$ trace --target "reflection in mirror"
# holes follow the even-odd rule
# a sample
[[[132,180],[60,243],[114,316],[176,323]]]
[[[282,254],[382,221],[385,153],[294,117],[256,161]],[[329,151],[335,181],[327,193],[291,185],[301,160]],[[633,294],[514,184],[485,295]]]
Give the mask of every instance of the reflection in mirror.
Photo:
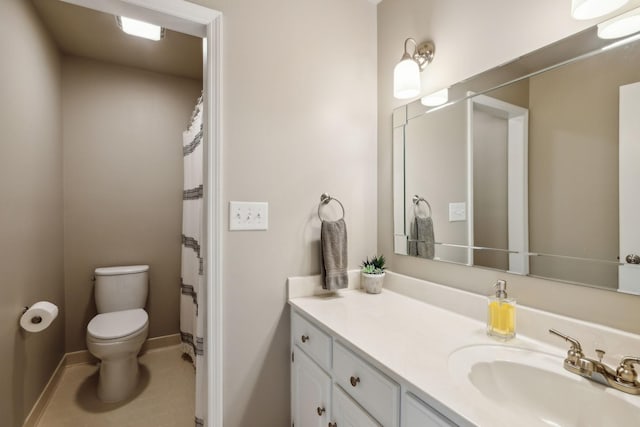
[[[394,214],[395,252],[439,260],[485,267],[633,293],[640,293],[640,268],[632,255],[640,252],[640,233],[636,218],[640,215],[640,193],[636,185],[640,180],[640,119],[640,41],[616,42],[607,47],[593,28],[451,88],[459,97],[443,107],[428,109],[416,102],[394,111]],[[414,249],[425,241],[421,217],[426,217],[425,204],[413,205],[415,195],[430,203],[433,250],[425,255]],[[523,70],[530,76],[512,78]],[[494,75],[507,76],[505,85]],[[482,82],[491,82],[494,89],[482,86]],[[549,57],[559,65],[550,67]]]

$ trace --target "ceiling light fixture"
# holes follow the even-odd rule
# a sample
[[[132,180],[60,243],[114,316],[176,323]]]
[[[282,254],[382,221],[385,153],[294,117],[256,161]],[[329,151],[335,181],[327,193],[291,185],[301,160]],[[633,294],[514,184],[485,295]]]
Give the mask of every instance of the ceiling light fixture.
[[[117,16],[116,19],[118,26],[127,34],[151,40],[157,41],[163,38],[165,34],[165,28],[142,21],[122,16]]]
[[[419,95],[421,90],[420,73],[434,58],[435,50],[435,45],[429,41],[417,45],[416,41],[412,38],[407,38],[404,43],[404,53],[400,62],[394,67],[394,97],[400,99],[408,99]],[[408,47],[408,43],[412,43],[414,48],[412,54],[409,53]]]
[[[597,25],[597,33],[599,38],[604,39],[612,39],[621,38],[635,33],[640,31],[640,8],[637,8],[628,12],[613,18]]]
[[[587,20],[603,16],[616,10],[625,5],[629,0],[572,0],[571,7],[571,14],[574,19],[581,20]]]

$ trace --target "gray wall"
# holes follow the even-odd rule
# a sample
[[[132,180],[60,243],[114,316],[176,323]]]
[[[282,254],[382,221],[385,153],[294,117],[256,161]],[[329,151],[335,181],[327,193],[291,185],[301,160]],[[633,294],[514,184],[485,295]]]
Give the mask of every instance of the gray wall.
[[[474,245],[492,248],[508,248],[508,169],[508,120],[483,111],[474,107],[473,119],[473,205]],[[474,250],[473,265],[509,270],[508,254],[496,251]]]
[[[522,304],[639,333],[640,329],[640,313],[637,308],[640,297],[515,275],[471,267],[458,266],[393,254],[392,164],[391,155],[391,111],[404,102],[392,98],[392,81],[393,68],[402,52],[403,41],[407,37],[413,37],[417,40],[433,39],[436,43],[436,55],[434,61],[422,75],[424,95],[539,48],[593,25],[594,21],[575,21],[570,17],[568,3],[555,0],[544,0],[533,2],[506,2],[499,0],[489,0],[482,2],[470,2],[463,0],[397,0],[381,2],[378,9],[378,251],[389,254],[390,269],[401,273],[446,284],[481,294],[490,294],[492,285],[498,277],[507,279],[512,290],[510,294]],[[640,2],[633,0],[626,8],[637,6]],[[500,10],[499,18],[495,17],[495,10]]]
[[[63,354],[65,309],[63,283],[62,163],[60,69],[59,54],[42,27],[29,2],[21,0],[3,0],[0,16],[0,88],[2,110],[0,117],[0,360],[0,425],[10,427],[20,427]],[[18,320],[24,307],[41,300],[48,300],[58,305],[61,314],[47,330],[36,334],[28,334],[19,328]]]
[[[333,0],[311,1],[287,0],[197,0],[202,4],[224,12],[223,145],[223,200],[269,201],[269,230],[265,232],[226,232],[222,235],[224,328],[224,427],[290,425],[289,387],[289,321],[286,290],[286,277],[319,273],[319,220],[315,217],[320,195],[324,191],[334,195],[345,205],[349,244],[349,267],[356,268],[363,259],[376,252],[376,114],[376,7],[366,0]],[[223,224],[228,223],[226,206]]]
[[[62,72],[64,159],[64,224],[65,296],[68,309],[66,324],[66,352],[85,349],[86,326],[96,312],[91,278],[95,267],[117,265],[150,264],[150,285],[147,309],[149,315],[150,337],[179,333],[180,252],[182,220],[182,135],[202,88],[201,81],[170,76],[81,58],[64,56]]]

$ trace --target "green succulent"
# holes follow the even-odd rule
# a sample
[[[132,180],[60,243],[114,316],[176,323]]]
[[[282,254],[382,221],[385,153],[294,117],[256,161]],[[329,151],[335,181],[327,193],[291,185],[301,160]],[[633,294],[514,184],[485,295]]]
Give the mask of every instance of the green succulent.
[[[361,263],[362,272],[369,274],[382,274],[385,270],[385,263],[386,261],[383,254],[378,256],[375,256],[370,259],[368,257]]]

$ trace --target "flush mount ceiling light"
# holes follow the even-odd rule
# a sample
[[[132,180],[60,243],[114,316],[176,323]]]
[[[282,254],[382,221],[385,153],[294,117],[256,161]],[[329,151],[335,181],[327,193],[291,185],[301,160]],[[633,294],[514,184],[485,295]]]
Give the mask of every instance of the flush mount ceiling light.
[[[445,104],[448,100],[448,88],[445,88],[425,96],[421,98],[421,104],[428,107],[434,107],[439,106]]]
[[[574,19],[581,20],[586,20],[603,16],[618,9],[627,3],[629,0],[572,0],[571,9],[571,14]]]
[[[165,28],[142,21],[122,16],[117,16],[116,19],[118,26],[126,33],[135,36],[155,41],[157,41],[163,38],[165,33]]]
[[[405,99],[417,96],[420,92],[420,72],[433,60],[435,51],[435,45],[429,41],[417,45],[416,41],[412,38],[407,38],[404,44],[404,53],[400,62],[394,67],[394,97],[400,99]],[[409,43],[413,43],[413,54],[409,53],[408,47]]]
[[[640,31],[640,7],[599,24],[597,30],[598,37],[602,39],[612,39],[624,37]]]

